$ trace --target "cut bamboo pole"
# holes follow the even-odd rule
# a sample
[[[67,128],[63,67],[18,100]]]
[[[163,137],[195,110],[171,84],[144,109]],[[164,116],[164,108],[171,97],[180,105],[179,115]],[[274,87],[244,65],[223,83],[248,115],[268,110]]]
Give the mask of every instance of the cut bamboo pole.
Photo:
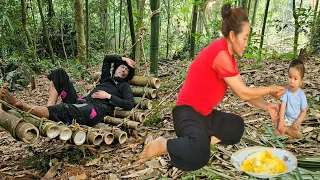
[[[103,136],[102,134],[97,132],[93,130],[89,130],[87,134],[87,139],[86,139],[88,144],[97,146],[101,144],[103,140]]]
[[[126,119],[122,119],[109,116],[105,116],[104,118],[104,122],[112,125],[116,125],[116,126],[120,124],[123,124],[123,126],[128,128],[131,129],[137,129],[137,128],[140,123],[135,121],[131,121],[125,118]]]
[[[136,86],[132,86],[131,88],[134,96],[138,96],[142,97],[145,93],[147,98],[148,97],[149,99],[153,99],[156,98],[157,94],[157,89],[155,89],[144,87]]]
[[[83,131],[79,129],[79,130],[74,131],[72,134],[72,139],[71,137],[72,143],[74,143],[76,145],[80,145],[84,144],[84,143],[86,140],[86,133]]]
[[[113,132],[115,141],[119,142],[119,144],[123,144],[127,139],[127,133],[117,128],[113,128],[109,126],[106,124],[102,123],[98,123],[95,127],[99,127],[104,130],[108,131]]]
[[[145,86],[147,85],[153,88],[154,88],[158,89],[160,86],[160,80],[158,78],[150,77],[138,76],[134,76],[129,82],[130,84],[140,86]]]
[[[90,145],[92,145],[97,146],[101,144],[103,140],[103,134],[98,130],[100,129],[90,127],[85,125],[80,125],[80,127],[85,129],[87,131],[86,142]]]
[[[93,127],[99,129],[100,129],[104,131],[105,132],[104,135],[104,140],[105,144],[110,145],[114,140],[114,135],[111,131],[106,124],[102,123],[98,123],[98,124]]]
[[[60,132],[59,137],[60,140],[64,140],[65,141],[69,140],[72,136],[72,132],[67,126],[63,125],[59,125]]]
[[[39,130],[41,135],[44,136],[48,137],[48,138],[52,139],[60,135],[60,129],[56,123],[52,121],[46,120],[39,120],[30,116],[27,116],[23,119],[26,121],[36,126]],[[12,109],[10,110],[7,111],[7,112],[14,115],[19,118],[22,118],[22,115],[18,112]]]
[[[15,116],[6,112],[0,107],[0,126],[9,131],[12,136],[16,139],[20,140],[26,143],[33,143],[37,140],[39,136],[39,132],[37,128],[33,125],[30,123],[23,121],[22,119]]]
[[[146,98],[138,97],[134,97],[134,105],[136,106],[138,103],[139,105],[138,107],[144,110],[148,109],[149,111],[152,107],[152,101]]]
[[[133,121],[143,122],[144,122],[144,121],[146,117],[145,118],[145,113],[141,111],[133,110],[130,111],[122,110],[116,108],[114,111],[114,115],[115,117],[128,118],[130,115],[130,119],[135,120]]]

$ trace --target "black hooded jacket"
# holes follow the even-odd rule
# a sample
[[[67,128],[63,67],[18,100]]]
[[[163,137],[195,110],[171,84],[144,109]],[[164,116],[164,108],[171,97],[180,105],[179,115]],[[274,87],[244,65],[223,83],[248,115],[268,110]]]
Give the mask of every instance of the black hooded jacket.
[[[88,95],[85,99],[95,105],[96,109],[100,112],[106,110],[105,114],[113,115],[114,108],[117,107],[123,108],[125,110],[130,110],[134,107],[134,103],[133,94],[129,84],[127,81],[129,79],[124,79],[117,77],[113,77],[114,74],[111,75],[110,71],[112,62],[118,68],[118,61],[122,61],[120,56],[116,55],[107,55],[104,59],[101,77],[100,82]],[[111,94],[111,99],[95,99],[90,96],[99,90],[101,90]]]

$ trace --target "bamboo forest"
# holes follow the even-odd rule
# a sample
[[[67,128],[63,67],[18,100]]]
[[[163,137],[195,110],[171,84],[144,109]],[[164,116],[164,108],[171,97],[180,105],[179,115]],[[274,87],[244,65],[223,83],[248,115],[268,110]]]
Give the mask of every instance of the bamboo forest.
[[[320,0],[97,0],[0,0],[0,179],[10,180],[17,179],[25,180],[38,179],[66,180],[169,179],[197,180],[202,179],[255,179],[296,180],[320,179]]]

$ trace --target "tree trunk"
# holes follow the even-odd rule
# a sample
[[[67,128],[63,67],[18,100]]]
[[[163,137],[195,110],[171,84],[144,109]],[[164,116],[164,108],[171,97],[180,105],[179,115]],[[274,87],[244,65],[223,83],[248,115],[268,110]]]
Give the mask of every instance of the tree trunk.
[[[83,12],[82,7],[82,1],[80,0],[75,0],[75,15],[76,25],[77,41],[77,45],[78,57],[81,63],[82,62],[83,62],[85,58],[85,50],[86,46],[85,43],[84,26]]]
[[[89,32],[90,27],[89,14],[89,3],[88,1],[90,0],[86,0],[86,36],[85,34],[86,40],[86,59],[88,62],[89,58],[89,34],[90,30]]]
[[[113,28],[114,32],[114,44],[115,42],[114,47],[115,48],[114,51],[117,52],[117,44],[116,29],[116,6],[114,2],[114,9],[113,7],[114,12],[113,16],[113,20],[114,24],[113,22],[114,30]]]
[[[262,31],[261,35],[260,46],[258,54],[258,61],[261,61],[261,53],[263,45],[264,40],[265,28],[267,20],[268,10],[270,2],[270,0],[267,0],[266,5],[266,7],[264,15],[263,24]]]
[[[55,62],[55,60],[52,46],[50,41],[48,32],[45,21],[44,16],[42,11],[42,7],[41,0],[37,0],[38,4],[39,11],[41,18],[41,20],[42,24],[45,37],[45,40],[48,47],[49,53],[51,59],[51,63],[54,64]]]
[[[1,30],[2,28],[1,33],[1,48],[2,58],[4,61],[5,57],[5,45],[4,47],[5,37],[4,39],[5,35],[5,9],[7,2],[7,0],[5,0],[5,2],[2,9],[2,23]],[[2,74],[1,70],[0,68],[1,76]]]
[[[119,43],[118,52],[121,52],[120,48],[121,50],[121,38],[122,24],[122,1],[124,0],[120,0],[120,3],[119,14],[120,12],[119,17]]]
[[[192,59],[194,58],[195,50],[195,36],[197,23],[198,9],[198,2],[199,1],[195,0],[193,6],[193,11],[192,24],[190,40],[190,58]]]
[[[248,0],[242,0],[242,7],[246,12],[248,8]]]
[[[159,40],[160,21],[160,11],[158,11],[160,7],[160,0],[154,0],[150,2],[150,4],[151,10],[153,15],[151,19],[151,33],[150,52],[150,59],[151,63],[150,68],[150,74],[153,76],[157,77],[158,75],[158,58]]]
[[[136,44],[135,51],[135,60],[136,64],[135,73],[137,75],[139,75],[140,65],[140,57],[141,47],[142,43],[140,37],[141,36],[143,35],[144,30],[140,29],[141,27],[142,29],[143,18],[145,2],[145,0],[140,0],[139,3],[139,13],[138,18],[136,31],[137,33],[136,38],[139,42]]]
[[[258,0],[255,0],[254,4],[254,8],[251,22],[250,31],[251,32],[253,32],[253,27],[255,23],[255,19],[256,13],[257,8]],[[251,37],[250,35],[249,40],[250,42]]]
[[[299,24],[298,20],[299,16],[296,9],[296,2],[297,1],[293,0],[293,6],[292,8],[294,20],[294,28],[295,26],[294,33],[294,38],[293,51],[294,55],[297,55],[298,40],[299,36]]]
[[[102,0],[100,1],[101,3],[101,7],[100,5],[101,9],[100,10],[102,15],[100,16],[101,18],[101,22],[104,32],[103,30],[104,34],[104,51],[106,51],[108,46],[108,38],[107,34],[108,30],[108,13],[107,4],[106,0]]]
[[[316,1],[313,17],[313,25],[311,31],[311,37],[314,37],[314,36],[316,33],[315,28],[316,30],[317,20],[317,14],[318,8],[319,0],[316,0]],[[312,41],[313,38],[311,38]]]
[[[129,16],[130,32],[131,36],[132,48],[132,53],[131,51],[132,57],[130,58],[135,59],[135,46],[136,42],[134,28],[133,14],[132,9],[132,4],[131,0],[127,0],[128,16]]]
[[[166,53],[166,58],[168,58],[169,50],[169,42],[170,44],[169,39],[170,33],[169,35],[170,31],[170,0],[166,0],[168,1],[167,8],[167,38],[166,36],[167,40]]]
[[[247,12],[249,17],[249,14],[251,6],[251,0],[249,0],[248,5]]]
[[[25,0],[21,0],[21,8],[22,12],[21,10],[22,16],[21,14],[22,18],[22,23],[27,39],[29,46],[30,47],[32,52],[32,56],[33,62],[36,62],[37,58],[34,46],[34,44],[30,35],[30,33],[27,26],[27,17],[26,8],[26,4]]]

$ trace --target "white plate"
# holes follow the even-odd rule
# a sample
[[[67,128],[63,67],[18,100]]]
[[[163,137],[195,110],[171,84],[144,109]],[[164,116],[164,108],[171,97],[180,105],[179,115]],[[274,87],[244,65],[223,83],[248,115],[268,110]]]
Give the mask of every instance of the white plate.
[[[290,172],[296,168],[297,166],[297,160],[296,158],[291,152],[284,150],[276,148],[265,147],[259,146],[252,146],[254,147],[250,147],[242,149],[234,153],[231,158],[231,162],[235,168],[236,167],[239,170],[243,171],[248,174],[255,177],[260,178],[269,178],[276,177],[283,174]],[[273,156],[280,158],[287,167],[287,169],[285,172],[277,174],[261,174],[253,173],[242,170],[240,166],[241,166],[242,162],[250,155],[253,153],[257,152],[261,152],[262,151],[267,151],[271,152]]]

